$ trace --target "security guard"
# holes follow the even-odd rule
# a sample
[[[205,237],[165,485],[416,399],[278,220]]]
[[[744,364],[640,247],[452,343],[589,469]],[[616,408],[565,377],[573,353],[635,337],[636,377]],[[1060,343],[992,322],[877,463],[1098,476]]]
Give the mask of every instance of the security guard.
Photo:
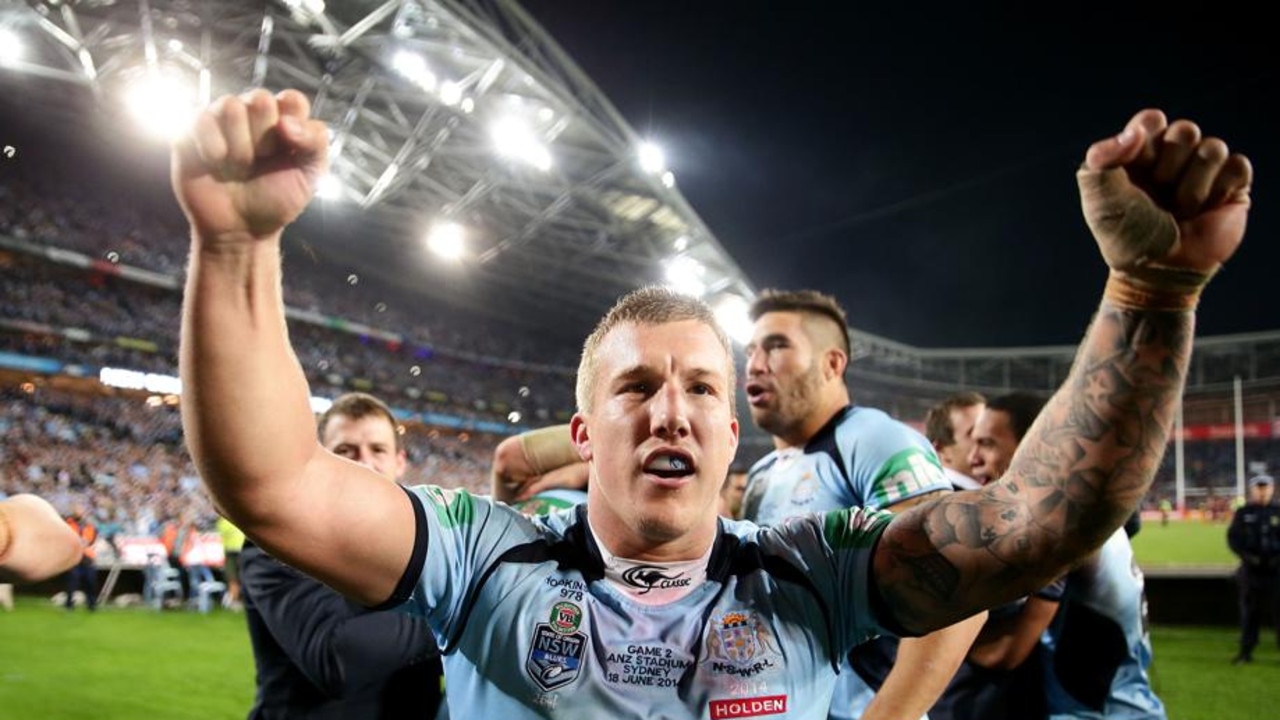
[[[1274,479],[1265,475],[1258,475],[1249,480],[1249,501],[1236,512],[1228,531],[1228,542],[1231,549],[1242,561],[1237,576],[1239,594],[1241,633],[1239,654],[1233,659],[1233,664],[1252,663],[1252,652],[1258,643],[1261,614],[1266,602],[1272,602],[1277,620],[1278,642],[1280,642],[1280,572],[1280,507],[1271,503],[1275,486]]]

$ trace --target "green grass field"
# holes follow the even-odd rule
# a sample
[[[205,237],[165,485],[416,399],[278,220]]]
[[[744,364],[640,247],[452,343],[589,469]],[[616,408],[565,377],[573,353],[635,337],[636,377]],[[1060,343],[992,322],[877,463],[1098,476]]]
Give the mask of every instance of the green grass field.
[[[1226,534],[1227,525],[1190,521],[1170,522],[1168,526],[1161,526],[1158,521],[1145,521],[1141,530],[1132,540],[1135,554],[1141,567],[1148,568],[1198,567],[1211,566],[1236,567],[1238,560],[1227,547]]]
[[[4,720],[243,720],[253,697],[253,665],[243,615],[220,610],[207,615],[179,611],[107,608],[91,616],[81,609],[71,614],[36,598],[20,597],[15,612],[0,612],[0,717]],[[1233,667],[1228,663],[1235,651],[1235,631],[1231,628],[1158,627],[1152,630],[1155,659],[1152,682],[1166,702],[1173,720],[1206,720],[1273,717],[1280,697],[1280,649],[1264,641],[1252,666]]]

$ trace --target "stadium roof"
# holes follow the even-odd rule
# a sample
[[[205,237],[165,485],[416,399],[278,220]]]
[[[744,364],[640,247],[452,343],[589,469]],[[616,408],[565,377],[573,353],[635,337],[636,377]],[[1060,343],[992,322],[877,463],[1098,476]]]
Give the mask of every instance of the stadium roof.
[[[652,151],[641,160],[643,140],[557,44],[514,2],[499,0],[465,3],[448,0],[345,0],[326,6],[323,0],[30,0],[0,0],[0,27],[20,43],[22,55],[0,54],[0,77],[12,91],[16,72],[29,102],[89,119],[104,110],[119,118],[128,93],[145,81],[164,88],[168,101],[187,93],[189,107],[253,87],[301,89],[311,97],[316,115],[331,124],[333,198],[312,205],[307,221],[320,214],[335,256],[402,286],[519,319],[577,326],[594,321],[620,294],[641,285],[666,282],[667,263],[678,257],[688,280],[704,285],[707,299],[754,295],[748,279],[680,194],[676,180]],[[459,265],[428,256],[422,246],[434,224],[446,220],[462,230],[471,249]]]

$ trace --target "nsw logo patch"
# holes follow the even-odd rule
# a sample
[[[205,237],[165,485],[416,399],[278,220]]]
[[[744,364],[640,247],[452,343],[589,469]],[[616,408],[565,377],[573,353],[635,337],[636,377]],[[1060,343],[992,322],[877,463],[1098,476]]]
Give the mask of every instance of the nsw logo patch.
[[[526,663],[526,670],[537,685],[547,692],[564,686],[576,679],[580,673],[587,638],[579,629],[583,615],[582,610],[575,604],[568,602],[559,602],[552,608],[548,622],[536,625]]]

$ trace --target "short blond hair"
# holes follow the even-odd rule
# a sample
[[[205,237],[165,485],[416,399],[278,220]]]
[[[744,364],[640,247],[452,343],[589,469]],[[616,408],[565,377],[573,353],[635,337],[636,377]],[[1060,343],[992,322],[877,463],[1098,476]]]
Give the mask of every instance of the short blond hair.
[[[597,366],[597,352],[604,338],[614,329],[622,324],[655,325],[691,320],[699,321],[711,328],[725,351],[729,385],[728,390],[731,413],[736,416],[736,375],[732,347],[727,335],[716,320],[714,313],[705,302],[662,286],[651,286],[636,290],[622,297],[599,322],[584,343],[576,380],[575,394],[578,412],[588,412],[595,389]]]

